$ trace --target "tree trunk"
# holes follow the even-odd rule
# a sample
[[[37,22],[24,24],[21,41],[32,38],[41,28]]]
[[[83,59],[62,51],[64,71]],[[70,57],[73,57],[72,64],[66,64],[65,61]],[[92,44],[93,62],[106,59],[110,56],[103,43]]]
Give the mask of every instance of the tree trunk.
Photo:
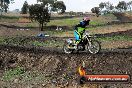
[[[1,11],[1,15],[2,17],[3,8],[1,7],[0,13]]]
[[[41,31],[43,31],[43,22],[41,25]]]
[[[127,6],[131,13],[131,5],[129,5]]]
[[[2,9],[1,11],[1,17],[2,15]]]
[[[39,22],[39,30],[41,30],[41,24]]]

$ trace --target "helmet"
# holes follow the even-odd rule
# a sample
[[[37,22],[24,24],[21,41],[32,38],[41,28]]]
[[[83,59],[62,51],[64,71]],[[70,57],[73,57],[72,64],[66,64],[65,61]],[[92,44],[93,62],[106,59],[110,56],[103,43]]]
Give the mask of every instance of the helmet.
[[[83,20],[86,21],[90,21],[90,17],[84,17]]]

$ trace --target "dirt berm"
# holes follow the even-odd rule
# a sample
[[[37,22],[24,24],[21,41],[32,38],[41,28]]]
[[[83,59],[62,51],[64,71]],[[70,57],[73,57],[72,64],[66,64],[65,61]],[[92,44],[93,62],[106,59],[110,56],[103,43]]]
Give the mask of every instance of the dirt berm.
[[[117,18],[119,20],[122,22],[132,22],[132,14],[126,13],[113,13]]]
[[[74,88],[78,81],[79,76],[77,70],[81,63],[84,61],[86,65],[87,70],[87,74],[128,74],[132,75],[132,51],[131,49],[123,50],[113,50],[106,51],[108,50],[103,50],[98,54],[93,55],[85,52],[76,54],[68,54],[70,55],[65,54],[60,50],[62,49],[50,48],[41,48],[29,47],[9,46],[0,45],[0,76],[2,77],[5,70],[15,68],[19,66],[24,68],[26,72],[28,71],[33,72],[31,71],[36,71],[44,75],[46,72],[46,75],[50,76],[50,79],[48,79],[48,82],[42,80],[38,82],[38,78],[37,80],[33,79],[29,81],[25,81],[21,78],[14,79],[16,81],[2,81],[1,79],[0,84],[1,88],[7,88],[7,86],[10,86],[10,88],[50,88],[55,84],[56,86],[60,85],[62,86],[58,88]],[[116,83],[110,84],[104,83],[106,84],[89,84],[82,88],[130,88],[132,87],[131,80],[130,83],[126,84]],[[67,82],[66,85],[62,85],[56,79],[61,77],[68,81]],[[51,88],[55,88],[55,85],[54,87]],[[109,87],[104,87],[107,86]]]

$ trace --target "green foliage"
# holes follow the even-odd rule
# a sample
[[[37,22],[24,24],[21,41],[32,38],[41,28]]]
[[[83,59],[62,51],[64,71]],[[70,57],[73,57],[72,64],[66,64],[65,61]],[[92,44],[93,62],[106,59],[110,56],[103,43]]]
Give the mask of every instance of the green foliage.
[[[103,9],[106,5],[106,3],[104,2],[102,2],[99,4],[99,8]]]
[[[113,4],[112,4],[109,2],[101,2],[99,5],[100,10],[101,8],[101,12],[103,12],[105,14],[111,13],[111,12],[114,8]],[[106,8],[105,9],[107,10],[102,11],[102,9]]]
[[[66,7],[63,1],[51,0],[37,0],[37,2],[42,2],[42,3],[44,6],[45,7],[51,12],[52,11],[60,13],[58,14],[63,14],[65,12],[66,8]],[[50,8],[50,9],[49,10],[49,8]]]
[[[50,21],[50,14],[47,8],[44,8],[46,7],[42,4],[34,4],[36,5],[31,5],[29,9],[30,19],[33,21],[34,20],[38,22],[39,22],[39,23],[41,27],[41,31],[43,31],[43,25],[44,25],[48,24],[46,23]]]
[[[100,13],[99,7],[95,7],[91,9],[92,13],[96,13],[97,17],[99,17],[99,13]]]
[[[6,80],[10,80],[16,76],[20,75],[24,73],[24,69],[22,67],[18,67],[14,69],[12,69],[10,70],[5,72],[3,76],[3,79]]]
[[[112,6],[114,5],[109,2],[109,1],[107,2],[101,2],[99,5],[99,7],[101,11],[102,12],[106,14],[109,13],[117,12],[117,11],[121,12],[125,11],[130,10],[131,13],[132,3],[132,1],[129,1],[128,3],[125,1],[120,1],[117,6]],[[107,10],[103,10],[103,11],[101,10],[105,8]],[[94,9],[95,8],[91,9],[94,10]]]
[[[23,14],[27,14],[28,10],[28,6],[29,8],[27,1],[25,1],[21,10],[22,15]]]
[[[119,2],[116,8],[117,9],[121,11],[122,13],[123,10],[127,10],[127,3],[124,1],[120,1],[122,2]]]
[[[13,2],[15,0],[0,0],[0,8],[1,14],[2,16],[2,12],[7,12],[10,2]]]
[[[105,7],[107,10],[109,12],[114,9],[114,7],[110,2],[106,2],[105,5]]]
[[[65,12],[66,8],[66,7],[63,1],[51,0],[37,0],[37,2],[42,2],[42,4],[38,4],[32,5],[30,6],[29,11],[30,17],[32,21],[34,20],[38,22],[39,22],[41,29],[42,32],[43,30],[43,26],[47,26],[46,25],[50,20],[50,12],[53,11],[57,11],[57,12],[62,14],[63,13]]]
[[[132,1],[131,1],[127,3],[127,8],[131,10],[130,11],[131,13],[132,5]]]
[[[65,12],[66,8],[66,7],[63,1],[56,1],[53,5],[53,6],[52,10],[55,11],[56,11],[61,14],[63,14]]]
[[[45,7],[47,5],[48,7],[48,4],[52,4],[56,1],[58,0],[37,0],[37,2],[42,2]]]

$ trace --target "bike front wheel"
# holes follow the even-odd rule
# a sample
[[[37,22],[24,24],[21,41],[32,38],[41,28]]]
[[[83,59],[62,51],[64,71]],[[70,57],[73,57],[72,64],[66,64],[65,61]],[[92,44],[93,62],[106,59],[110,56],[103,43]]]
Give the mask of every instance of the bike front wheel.
[[[74,50],[69,48],[69,45],[66,41],[63,46],[63,49],[64,53],[69,54],[71,54],[73,51]]]
[[[88,51],[92,54],[97,54],[99,51],[100,53],[101,47],[100,43],[96,40],[91,40],[88,46]]]

